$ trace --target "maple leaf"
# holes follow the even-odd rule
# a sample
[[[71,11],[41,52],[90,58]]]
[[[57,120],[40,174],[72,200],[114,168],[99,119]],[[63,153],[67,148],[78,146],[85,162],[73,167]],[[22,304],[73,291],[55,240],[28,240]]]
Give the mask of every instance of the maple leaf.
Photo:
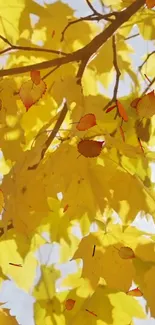
[[[138,297],[144,296],[143,295],[143,294],[138,287],[137,288],[130,290],[127,292],[127,295]]]
[[[4,309],[0,308],[0,320],[1,324],[6,325],[18,325],[18,323],[15,317],[14,317],[10,315],[8,310],[6,309]]]
[[[155,104],[155,98],[154,91],[152,91],[142,97],[141,98],[136,105],[136,110],[139,117],[143,118],[143,117],[147,118],[151,118],[155,113],[155,108],[154,110]]]
[[[39,84],[37,78],[33,76],[33,80],[35,80],[35,84],[32,80],[26,81],[28,82],[23,83],[19,91],[19,95],[23,103],[26,108],[27,112],[28,110],[28,109],[40,99],[45,92],[46,90],[46,85],[44,81],[42,80],[40,80]]]
[[[116,103],[117,103],[118,111],[123,120],[126,122],[128,121],[128,116],[123,106],[120,101],[117,100]]]
[[[41,82],[40,71],[33,70],[32,72],[31,70],[31,79],[34,84],[37,85]]]
[[[91,113],[87,114],[82,117],[81,118],[76,127],[79,131],[83,131],[87,130],[95,125],[96,125],[96,118],[94,114],[89,114]]]
[[[74,306],[75,302],[75,300],[71,299],[67,299],[65,303],[65,306],[67,310],[72,310]]]
[[[130,259],[135,258],[135,255],[133,251],[130,247],[121,247],[119,250],[119,256],[123,259]]]
[[[78,144],[78,149],[79,153],[85,157],[91,157],[91,158],[99,156],[100,152],[101,154],[102,147],[105,142],[106,141],[102,141],[86,140],[81,140]]]
[[[147,8],[151,9],[152,8],[155,6],[155,0],[146,0],[146,2]]]

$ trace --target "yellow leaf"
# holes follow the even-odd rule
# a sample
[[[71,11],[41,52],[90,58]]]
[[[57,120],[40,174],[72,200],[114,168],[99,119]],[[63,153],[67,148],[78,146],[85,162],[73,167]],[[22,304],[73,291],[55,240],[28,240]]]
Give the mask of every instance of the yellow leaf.
[[[1,324],[6,325],[18,325],[18,324],[15,317],[11,316],[8,311],[7,309],[0,309],[0,320]]]

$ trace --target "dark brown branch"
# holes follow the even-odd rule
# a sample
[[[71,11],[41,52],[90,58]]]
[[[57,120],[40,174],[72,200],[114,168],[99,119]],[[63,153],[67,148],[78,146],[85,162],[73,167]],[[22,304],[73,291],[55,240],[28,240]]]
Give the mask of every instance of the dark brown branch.
[[[85,46],[82,48],[72,53],[67,54],[66,56],[50,60],[35,64],[27,66],[18,67],[9,69],[5,69],[0,71],[0,77],[11,75],[20,74],[32,71],[33,70],[38,70],[47,69],[55,66],[62,65],[66,64],[70,62],[75,62],[80,61],[89,56],[89,58],[95,53],[99,50],[99,49],[116,31],[116,30],[122,26],[122,24],[129,20],[132,15],[136,13],[145,3],[145,0],[136,0],[129,6],[124,10],[120,12],[119,13],[118,17],[106,28]]]
[[[50,135],[47,139],[44,144],[44,148],[42,149],[40,161],[36,164],[32,166],[30,166],[29,165],[28,170],[36,169],[40,162],[44,157],[46,152],[54,139],[60,128],[65,118],[68,111],[68,109],[66,101],[65,102],[61,112],[60,113],[59,117]]]
[[[81,85],[81,82],[84,71],[88,62],[89,58],[87,58],[81,61],[76,77],[77,79],[77,84],[80,85]]]
[[[141,70],[144,65],[153,54],[155,54],[155,50],[153,51],[147,55],[146,59],[145,59],[141,65],[140,65],[138,69],[139,69],[140,72]]]
[[[120,74],[121,75],[118,65],[117,58],[116,40],[116,36],[114,35],[112,36],[112,40],[113,56],[113,63],[116,73],[116,79],[113,93],[113,97],[112,98],[107,104],[104,108],[103,110],[105,110],[114,102],[115,102],[117,106],[117,96],[119,85]]]
[[[70,26],[82,21],[89,21],[94,20],[93,17],[93,15],[87,15],[89,16],[79,18],[79,19],[72,21],[69,22],[66,26],[62,32],[61,41],[61,43],[64,39],[65,34],[67,30]]]
[[[93,14],[97,15],[100,14],[93,6],[90,2],[89,0],[86,0],[87,4],[93,13]]]
[[[4,54],[12,50],[16,50],[31,51],[35,51],[42,52],[51,53],[55,54],[60,55],[60,54],[66,56],[67,54],[67,53],[60,51],[54,50],[43,48],[37,47],[21,46],[11,44],[6,38],[1,35],[0,34],[0,39],[2,39],[5,43],[9,45],[10,47],[7,48],[1,51],[0,50],[0,55],[3,54]]]
[[[62,32],[61,43],[64,39],[64,37],[67,30],[70,26],[80,22],[83,21],[95,21],[99,22],[100,20],[104,20],[112,22],[113,20],[112,16],[116,16],[115,17],[120,13],[116,12],[111,12],[113,13],[104,14],[104,15],[99,13],[97,14],[93,14],[83,17],[80,18],[76,20],[72,21],[69,22],[66,26]]]

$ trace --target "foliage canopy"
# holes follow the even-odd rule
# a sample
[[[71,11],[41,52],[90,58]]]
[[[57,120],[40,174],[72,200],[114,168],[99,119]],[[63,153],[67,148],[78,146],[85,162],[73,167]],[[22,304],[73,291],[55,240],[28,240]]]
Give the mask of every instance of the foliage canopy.
[[[0,170],[2,177],[0,196],[0,248],[1,286],[10,278],[23,290],[35,297],[34,310],[34,324],[39,325],[78,325],[82,324],[101,325],[132,325],[134,317],[145,319],[149,310],[152,317],[155,317],[154,293],[155,289],[155,237],[150,233],[140,230],[134,226],[133,222],[137,216],[155,219],[155,196],[151,165],[155,160],[153,148],[155,144],[155,94],[152,87],[155,79],[152,67],[154,63],[154,51],[146,55],[139,67],[133,68],[131,53],[135,53],[128,40],[133,37],[154,41],[155,31],[154,0],[105,0],[97,1],[83,0],[90,12],[87,16],[77,18],[73,9],[67,4],[60,1],[42,5],[32,0],[8,0],[4,1],[0,0],[0,53],[3,60],[0,72],[0,129],[1,147]],[[8,310],[0,309],[0,319],[2,324],[17,324],[16,318]],[[119,96],[120,83],[128,76],[130,82],[129,95]],[[41,255],[46,253],[46,246],[50,247],[50,259],[45,261]],[[61,270],[62,262],[68,266],[67,272],[62,277]],[[143,296],[146,301],[146,311],[141,307],[140,300]],[[142,93],[142,82],[146,77],[148,84]],[[112,89],[110,99],[106,94],[109,85]],[[40,275],[36,281],[39,269]],[[55,246],[57,253],[53,253]]]

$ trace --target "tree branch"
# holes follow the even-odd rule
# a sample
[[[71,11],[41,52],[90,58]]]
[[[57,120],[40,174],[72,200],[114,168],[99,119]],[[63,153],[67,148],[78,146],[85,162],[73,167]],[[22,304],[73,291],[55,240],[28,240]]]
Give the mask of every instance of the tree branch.
[[[145,59],[141,65],[140,65],[138,69],[139,69],[140,72],[141,70],[144,65],[153,54],[155,54],[155,50],[153,51],[147,55],[146,59]]]
[[[60,113],[59,117],[50,135],[47,139],[44,144],[44,148],[43,148],[41,153],[41,157],[38,163],[32,166],[30,166],[29,165],[28,170],[36,169],[42,159],[43,159],[46,152],[54,139],[60,128],[65,118],[68,111],[68,109],[67,104],[65,99],[65,102],[61,112]]]
[[[77,80],[77,84],[80,85],[81,85],[81,82],[84,71],[88,62],[89,58],[85,58],[87,59],[82,60],[80,65],[76,76]]]
[[[119,14],[113,22],[105,29],[85,46],[82,48],[72,53],[70,53],[63,57],[31,65],[27,66],[18,67],[9,69],[5,69],[0,71],[0,77],[12,75],[25,73],[34,70],[38,70],[47,69],[56,66],[58,66],[66,64],[70,62],[75,62],[80,61],[88,57],[90,58],[116,31],[118,28],[122,26],[122,24],[129,20],[131,16],[137,12],[145,3],[145,0],[136,0],[129,6],[124,10],[119,12],[118,14]]]
[[[146,87],[141,96],[144,96],[153,84],[155,81],[155,76],[147,87]]]
[[[90,2],[89,0],[86,0],[87,4],[93,13],[93,14],[97,15],[100,14],[93,6]]]
[[[67,30],[70,26],[80,22],[83,21],[98,21],[98,22],[103,19],[107,21],[108,21],[112,22],[113,20],[113,19],[109,17],[114,16],[118,15],[117,14],[117,12],[115,12],[106,14],[103,15],[99,13],[96,15],[97,14],[93,14],[83,17],[82,17],[76,20],[72,21],[69,22],[66,26],[62,32],[61,43],[64,39],[64,37]]]
[[[67,53],[60,51],[54,50],[43,48],[37,47],[21,46],[11,44],[6,38],[1,35],[0,34],[0,39],[2,39],[5,43],[9,45],[10,47],[7,48],[1,51],[0,50],[0,55],[3,54],[4,54],[12,50],[18,50],[29,51],[33,51],[42,52],[51,53],[55,54],[60,55],[60,54],[66,56],[67,54]]]
[[[113,55],[113,63],[116,73],[116,79],[113,93],[113,97],[112,98],[103,109],[104,110],[105,110],[114,102],[116,102],[116,107],[117,105],[117,96],[119,85],[119,79],[121,74],[118,66],[117,57],[116,40],[115,33],[112,37],[112,41]],[[118,113],[118,110],[117,111]]]
[[[137,33],[135,34],[134,34],[130,36],[125,38],[124,40],[128,40],[134,38],[138,36],[141,36],[139,35],[141,34]]]

